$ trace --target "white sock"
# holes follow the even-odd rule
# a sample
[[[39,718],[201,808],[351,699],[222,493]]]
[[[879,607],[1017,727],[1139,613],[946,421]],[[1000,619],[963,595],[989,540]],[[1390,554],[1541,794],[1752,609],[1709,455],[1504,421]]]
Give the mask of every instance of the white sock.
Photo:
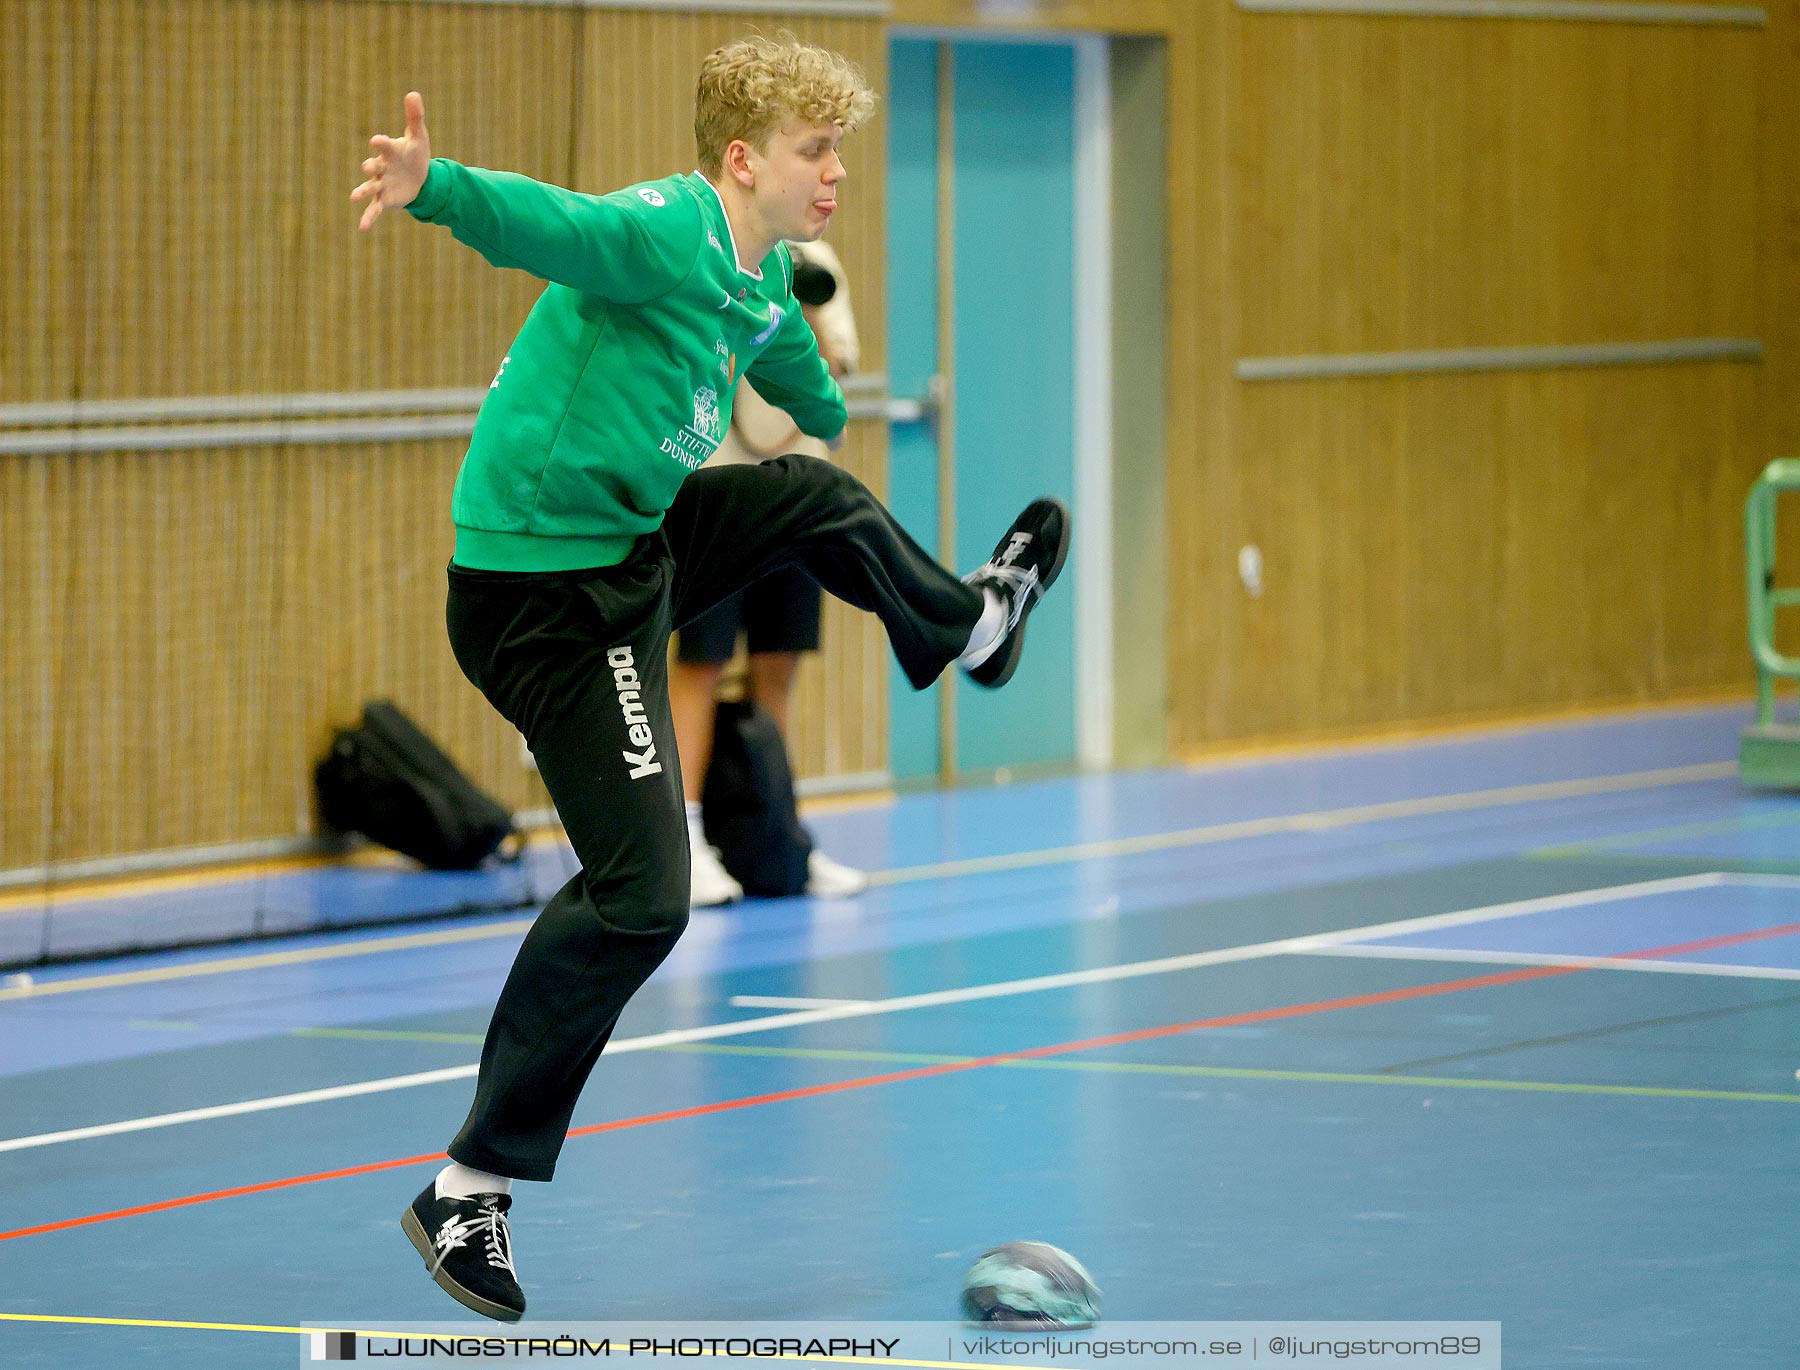
[[[691,843],[704,843],[704,836],[701,803],[696,800],[686,800],[685,805],[686,821]]]
[[[990,656],[1000,643],[1006,623],[1007,609],[999,594],[984,586],[982,592],[984,603],[982,614],[971,633],[968,646],[958,659],[958,664],[966,669],[978,666]]]
[[[468,1199],[483,1193],[495,1193],[510,1194],[513,1181],[509,1178],[496,1175],[452,1162],[437,1175],[435,1192],[438,1198],[453,1197]]]

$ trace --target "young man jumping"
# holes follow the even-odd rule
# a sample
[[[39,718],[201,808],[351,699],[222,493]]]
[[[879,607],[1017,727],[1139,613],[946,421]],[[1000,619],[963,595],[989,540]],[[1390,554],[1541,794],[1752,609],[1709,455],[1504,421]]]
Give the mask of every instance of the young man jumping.
[[[781,241],[818,239],[838,206],[841,139],[869,116],[874,101],[859,71],[841,56],[785,38],[734,41],[703,61],[695,99],[698,170],[595,197],[431,157],[421,95],[406,95],[404,136],[376,136],[355,191],[366,231],[390,208],[445,227],[496,266],[521,268],[548,282],[492,381],[453,492],[447,624],[460,669],[527,741],[582,867],[534,921],[501,992],[484,1045],[474,1102],[443,1169],[402,1214],[401,1224],[440,1287],[472,1310],[509,1322],[524,1315],[506,1215],[514,1180],[550,1180],[578,1097],[625,1004],[672,948],[688,922],[688,835],[667,690],[666,649],[672,631],[767,571],[797,564],[835,596],[877,615],[912,686],[923,689],[954,661],[982,686],[1004,685],[1020,659],[1026,616],[1060,571],[1067,550],[1068,512],[1054,499],[1033,500],[999,542],[994,558],[962,580],[935,564],[854,476],[825,461],[792,454],[758,465],[697,470],[723,437],[739,375],[815,437],[837,439],[848,411],[792,295],[792,260]]]

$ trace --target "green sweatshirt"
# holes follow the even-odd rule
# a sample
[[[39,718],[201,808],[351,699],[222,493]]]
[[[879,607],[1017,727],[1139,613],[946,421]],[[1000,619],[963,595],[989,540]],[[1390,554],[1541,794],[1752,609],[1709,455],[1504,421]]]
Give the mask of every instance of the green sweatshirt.
[[[596,197],[436,158],[409,212],[422,221],[441,224],[496,266],[521,268],[549,282],[512,344],[484,401],[452,496],[456,564],[476,569],[526,571],[582,569],[619,563],[640,535],[658,528],[683,479],[705,461],[726,434],[735,384],[740,375],[814,437],[833,438],[848,421],[844,400],[792,295],[792,258],[782,244],[752,269],[742,269],[718,192],[698,173],[674,176]]]

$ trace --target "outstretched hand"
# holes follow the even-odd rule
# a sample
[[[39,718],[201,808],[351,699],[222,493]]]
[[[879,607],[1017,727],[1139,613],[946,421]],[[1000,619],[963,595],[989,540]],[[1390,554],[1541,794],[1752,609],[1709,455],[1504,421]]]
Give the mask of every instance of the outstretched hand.
[[[430,159],[429,139],[424,121],[422,96],[416,91],[407,93],[404,100],[406,132],[400,139],[378,134],[369,139],[375,154],[361,164],[366,179],[351,192],[350,199],[357,203],[367,202],[358,230],[368,231],[386,208],[400,209],[411,203],[419,194],[427,175]]]

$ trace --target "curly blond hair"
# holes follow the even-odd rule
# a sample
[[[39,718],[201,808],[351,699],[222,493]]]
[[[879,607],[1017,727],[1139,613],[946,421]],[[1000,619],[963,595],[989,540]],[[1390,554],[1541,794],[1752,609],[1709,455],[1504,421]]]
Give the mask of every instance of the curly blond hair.
[[[837,126],[851,132],[871,115],[876,99],[860,69],[841,55],[801,41],[785,31],[773,38],[757,35],[739,39],[710,53],[702,63],[695,96],[695,137],[700,171],[715,178],[721,173],[724,151],[738,138],[761,150],[786,121]]]

